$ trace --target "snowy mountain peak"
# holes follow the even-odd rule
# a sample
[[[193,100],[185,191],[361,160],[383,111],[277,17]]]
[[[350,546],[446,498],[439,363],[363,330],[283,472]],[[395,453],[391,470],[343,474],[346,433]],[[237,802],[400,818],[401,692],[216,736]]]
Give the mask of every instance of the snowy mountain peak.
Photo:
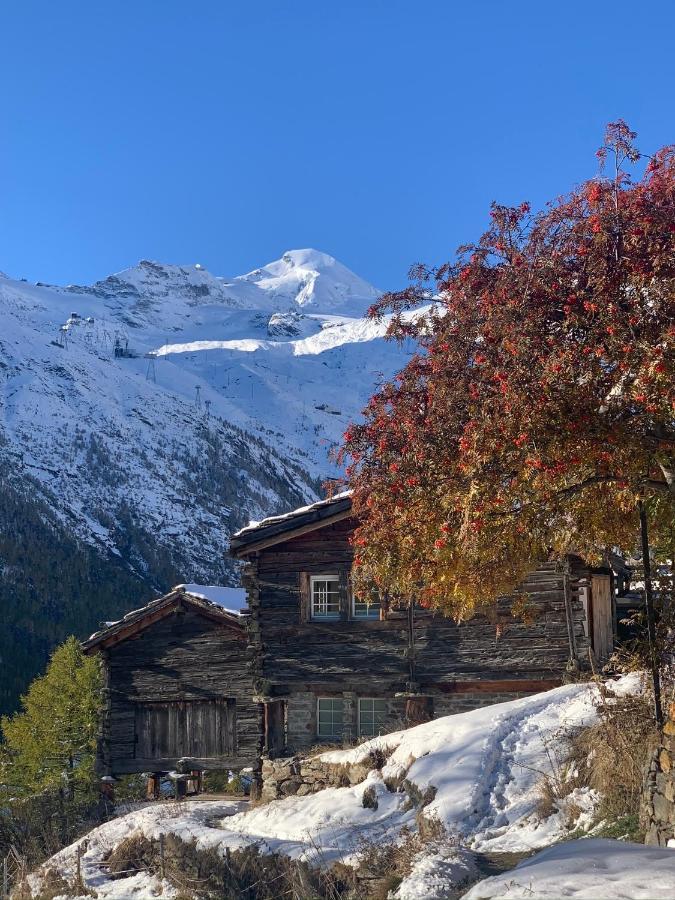
[[[189,302],[223,302],[233,306],[239,305],[237,298],[229,293],[224,281],[214,276],[199,264],[191,265],[172,265],[144,259],[135,266],[121,271],[96,282],[90,287],[69,286],[69,290],[80,293],[84,291],[105,298],[125,298],[134,301],[157,299],[169,297],[185,300]]]
[[[380,294],[377,289],[329,255],[313,249],[288,250],[280,258],[244,275],[229,279],[215,276],[200,264],[175,265],[144,259],[136,265],[111,275],[88,286],[69,285],[66,290],[73,293],[93,295],[102,299],[108,308],[123,311],[128,325],[137,326],[150,322],[162,322],[172,327],[178,324],[174,319],[189,314],[189,307],[213,305],[275,313],[299,307],[313,312],[361,315]]]
[[[280,305],[310,307],[314,311],[328,313],[348,310],[362,313],[381,294],[379,290],[358,276],[330,255],[314,249],[309,248],[286,251],[281,258],[238,278],[237,282],[256,286]]]

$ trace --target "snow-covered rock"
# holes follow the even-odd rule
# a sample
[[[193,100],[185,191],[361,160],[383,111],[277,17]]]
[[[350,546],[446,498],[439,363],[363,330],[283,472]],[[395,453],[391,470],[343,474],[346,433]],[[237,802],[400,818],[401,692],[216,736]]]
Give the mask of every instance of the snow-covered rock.
[[[432,848],[430,853],[420,853],[413,863],[410,873],[405,877],[394,895],[394,900],[446,900],[450,888],[455,890],[464,884],[473,882],[478,876],[479,872],[475,862],[474,854],[460,847],[449,846],[437,849]]]
[[[286,312],[277,312],[272,314],[267,324],[267,330],[268,336],[272,338],[285,337],[297,337],[302,334],[307,319],[295,310],[290,310]]]

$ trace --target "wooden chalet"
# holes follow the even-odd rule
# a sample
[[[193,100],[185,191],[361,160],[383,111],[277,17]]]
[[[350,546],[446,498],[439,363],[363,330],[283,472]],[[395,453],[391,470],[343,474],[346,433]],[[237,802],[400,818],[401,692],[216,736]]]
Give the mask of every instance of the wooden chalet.
[[[349,495],[340,495],[282,516],[270,518],[239,531],[231,540],[231,554],[245,562],[244,582],[248,595],[256,697],[264,704],[264,751],[272,755],[294,752],[322,742],[357,740],[432,718],[514,698],[560,685],[567,670],[602,663],[613,651],[615,629],[613,576],[610,569],[591,569],[576,557],[541,563],[521,585],[536,613],[530,625],[511,616],[508,597],[496,605],[495,616],[479,615],[461,625],[437,613],[409,606],[385,608],[380,602],[364,603],[350,593],[350,575],[353,553],[349,540],[355,526]]]
[[[99,653],[103,662],[105,699],[97,762],[99,775],[115,776],[127,773],[235,769],[255,764],[260,754],[261,706],[252,699],[251,651],[247,636],[246,617],[181,588],[176,589],[104,628],[82,644],[86,654]]]

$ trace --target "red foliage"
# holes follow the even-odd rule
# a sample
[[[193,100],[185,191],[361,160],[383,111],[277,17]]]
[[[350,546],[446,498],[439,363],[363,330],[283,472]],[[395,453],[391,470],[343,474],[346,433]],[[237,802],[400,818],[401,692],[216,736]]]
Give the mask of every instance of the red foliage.
[[[635,498],[660,487],[665,498],[653,516],[672,523],[672,479],[675,468],[675,235],[675,151],[667,146],[653,157],[642,178],[633,185],[623,167],[639,158],[629,128],[620,122],[611,124],[599,158],[617,162],[611,179],[595,179],[531,217],[529,205],[492,207],[490,227],[477,243],[459,249],[457,261],[432,270],[418,265],[412,273],[417,283],[399,293],[386,295],[372,310],[373,315],[413,308],[427,300],[431,281],[439,299],[434,312],[412,320],[393,317],[391,337],[416,337],[421,348],[401,374],[369,401],[364,423],[347,429],[344,452],[358,461],[352,478],[355,506],[363,521],[359,529],[363,575],[394,591],[421,593],[425,602],[446,607],[458,615],[515,584],[533,560],[556,548],[592,552],[633,539]]]

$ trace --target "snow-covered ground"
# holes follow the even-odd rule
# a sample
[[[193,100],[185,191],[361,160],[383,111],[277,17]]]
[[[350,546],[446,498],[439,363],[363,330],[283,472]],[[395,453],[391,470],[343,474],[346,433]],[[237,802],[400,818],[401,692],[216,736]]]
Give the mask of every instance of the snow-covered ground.
[[[300,249],[239,278],[217,278],[199,266],[171,266],[146,261],[88,287],[57,287],[0,277],[0,455],[11,460],[15,479],[33,478],[38,494],[80,538],[114,554],[123,544],[115,530],[121,522],[129,535],[129,523],[161,543],[181,563],[186,580],[227,582],[233,571],[222,552],[231,531],[248,520],[283,511],[316,498],[316,480],[337,472],[329,456],[350,421],[357,417],[381,379],[390,377],[405,364],[412,349],[383,340],[388,323],[363,317],[380,292],[326,254]],[[142,572],[143,559],[133,560]]]
[[[564,839],[572,830],[589,828],[596,799],[591,793],[578,790],[551,815],[541,818],[539,785],[543,777],[557,777],[556,754],[562,754],[562,735],[579,726],[595,721],[595,684],[567,685],[545,693],[441,719],[366,742],[355,749],[322,754],[323,761],[347,765],[365,761],[375,748],[386,760],[382,769],[372,769],[362,783],[342,788],[328,788],[310,796],[294,796],[251,808],[207,802],[147,807],[101,826],[89,835],[84,879],[106,898],[123,897],[141,889],[142,876],[134,875],[134,885],[125,886],[125,879],[109,882],[100,866],[107,852],[126,836],[138,832],[152,838],[169,831],[197,841],[198,848],[238,849],[249,845],[326,866],[338,860],[356,865],[365,846],[392,844],[417,833],[421,815],[426,823],[439,823],[450,841],[431,840],[418,854],[397,895],[402,900],[445,896],[444,891],[476,878],[476,854],[504,851],[526,853]],[[637,852],[620,842],[588,842],[582,848],[600,847],[603,860],[589,870],[589,877],[598,878],[605,863],[618,873],[620,854]],[[531,891],[536,862],[530,861],[510,874],[524,885],[515,896],[555,896]],[[47,864],[71,877],[75,867],[75,845],[62,851]],[[562,873],[566,858],[564,848],[558,856],[541,855],[543,879]],[[646,873],[634,875],[629,894],[593,892],[594,896],[652,897],[639,886],[650,882]],[[631,674],[610,685],[618,695],[641,690],[640,676]],[[675,851],[662,852],[664,874],[675,897]],[[498,893],[473,893],[472,897],[509,896],[508,878],[493,880]],[[155,876],[147,876],[146,890],[157,889]],[[578,878],[584,867],[569,875]],[[371,801],[364,806],[364,791]]]
[[[675,895],[675,850],[604,839],[583,839],[561,843],[542,851],[510,871],[482,881],[465,894],[463,900],[496,900],[501,897],[510,900],[559,900],[567,897],[598,900],[671,900]]]

